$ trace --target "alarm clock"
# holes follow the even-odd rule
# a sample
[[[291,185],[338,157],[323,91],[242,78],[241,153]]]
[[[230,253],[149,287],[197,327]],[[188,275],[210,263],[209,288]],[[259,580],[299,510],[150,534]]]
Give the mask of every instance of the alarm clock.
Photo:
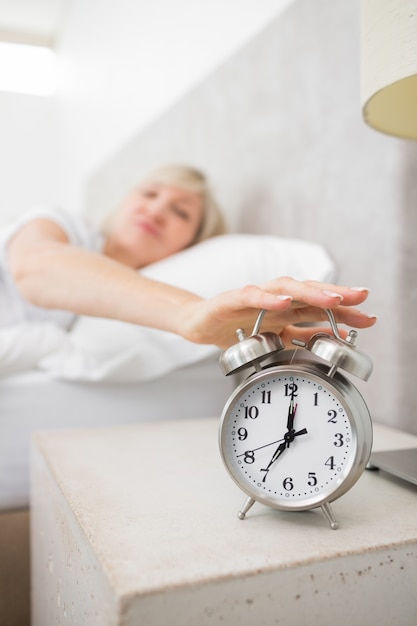
[[[250,374],[236,389],[228,400],[222,413],[219,431],[219,447],[224,464],[232,479],[247,496],[238,516],[242,521],[255,501],[276,509],[287,511],[300,511],[321,508],[332,529],[338,528],[330,503],[345,494],[360,478],[368,462],[372,446],[372,423],[369,410],[361,394],[340,370],[367,381],[372,371],[372,361],[367,355],[359,351],[354,343],[358,333],[351,329],[346,339],[341,337],[331,309],[327,311],[332,333],[317,333],[306,343],[293,339],[295,349],[286,351],[279,336],[272,332],[259,333],[265,310],[260,311],[251,336],[247,337],[242,328],[236,331],[239,341],[220,355],[220,366],[225,376],[250,368]]]

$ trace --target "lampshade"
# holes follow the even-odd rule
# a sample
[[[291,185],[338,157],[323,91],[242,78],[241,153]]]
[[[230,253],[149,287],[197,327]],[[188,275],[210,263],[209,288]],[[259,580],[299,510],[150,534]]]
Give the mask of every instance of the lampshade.
[[[361,90],[363,114],[365,120],[371,127],[388,134],[404,138],[417,139],[417,0],[362,0],[361,13]]]

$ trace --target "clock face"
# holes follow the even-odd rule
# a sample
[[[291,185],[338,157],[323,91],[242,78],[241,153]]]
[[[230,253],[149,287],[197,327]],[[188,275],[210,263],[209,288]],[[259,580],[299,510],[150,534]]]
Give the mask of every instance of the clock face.
[[[229,473],[242,490],[253,498],[276,508],[299,510],[313,508],[338,497],[354,484],[363,471],[370,452],[372,436],[369,414],[359,392],[344,379],[328,379],[307,368],[298,369],[281,366],[265,370],[256,374],[238,388],[227,404],[223,414],[220,432],[220,444],[222,456]]]

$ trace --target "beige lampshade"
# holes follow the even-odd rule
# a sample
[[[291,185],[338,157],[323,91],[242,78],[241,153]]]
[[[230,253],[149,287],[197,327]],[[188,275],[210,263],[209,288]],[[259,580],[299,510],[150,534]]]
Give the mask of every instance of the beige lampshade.
[[[362,0],[361,11],[361,96],[364,120],[372,127],[385,133],[405,138],[417,139],[417,0]]]

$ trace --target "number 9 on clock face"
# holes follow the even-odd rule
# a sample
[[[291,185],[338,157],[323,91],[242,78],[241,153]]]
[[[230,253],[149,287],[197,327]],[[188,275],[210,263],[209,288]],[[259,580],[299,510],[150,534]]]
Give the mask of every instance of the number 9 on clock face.
[[[278,509],[299,510],[314,508],[338,498],[351,488],[361,475],[369,458],[372,441],[372,425],[368,409],[358,390],[348,380],[338,373],[330,379],[319,365],[288,366],[282,365],[263,370],[255,374],[239,386],[229,400],[223,412],[219,434],[220,451],[226,468],[237,485],[251,498]]]

